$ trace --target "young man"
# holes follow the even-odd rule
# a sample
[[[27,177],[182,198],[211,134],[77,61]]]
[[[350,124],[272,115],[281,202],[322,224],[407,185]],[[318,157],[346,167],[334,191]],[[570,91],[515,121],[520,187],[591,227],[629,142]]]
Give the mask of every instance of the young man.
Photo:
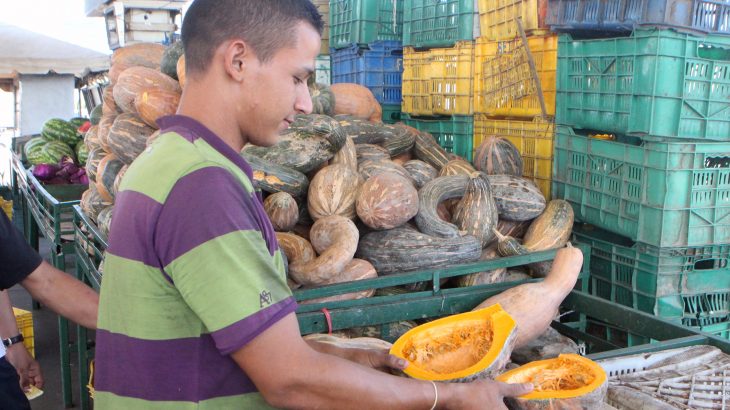
[[[245,143],[272,146],[298,113],[309,113],[312,105],[307,86],[320,45],[321,17],[309,0],[195,0],[186,14],[182,29],[188,80],[176,116],[161,119],[161,136],[129,167],[116,202],[102,288],[97,337],[95,406],[100,409],[222,409],[297,408],[426,409],[430,408],[503,409],[502,397],[525,394],[530,387],[485,381],[468,384],[445,384],[395,377],[375,369],[406,365],[381,352],[339,349],[306,342],[301,338],[295,314],[296,304],[286,283],[283,261],[270,223],[253,188],[251,167],[238,155]]]
[[[4,212],[0,212],[0,338],[3,342],[0,346],[0,408],[11,410],[31,408],[21,388],[32,384],[40,388],[44,385],[39,365],[29,354],[22,343],[22,336],[18,331],[9,298],[5,290],[19,283],[38,301],[60,314],[88,328],[96,328],[98,304],[98,296],[93,290],[74,278],[45,262],[37,252],[28,245],[18,230],[14,228]]]

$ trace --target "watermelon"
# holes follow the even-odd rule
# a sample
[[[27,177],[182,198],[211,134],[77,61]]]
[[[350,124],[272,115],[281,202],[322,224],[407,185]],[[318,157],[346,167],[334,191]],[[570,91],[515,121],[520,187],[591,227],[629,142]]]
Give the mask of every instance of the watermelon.
[[[88,157],[89,151],[84,141],[82,140],[77,143],[75,149],[76,156],[77,162],[80,166],[85,166]]]
[[[25,159],[33,164],[40,163],[38,162],[33,162],[31,159],[32,157],[34,161],[39,157],[37,157],[46,143],[47,141],[40,137],[36,137],[29,140],[24,146],[24,153]]]
[[[181,40],[172,44],[166,48],[163,54],[161,61],[160,67],[160,71],[168,75],[178,81],[177,68],[177,64],[180,57],[184,52],[183,44]]]
[[[99,121],[101,120],[102,114],[102,109],[103,106],[104,105],[100,104],[95,107],[92,109],[90,117],[90,121],[92,125],[98,125]]]
[[[28,160],[32,165],[45,164],[59,164],[64,156],[72,159],[75,159],[74,149],[62,142],[58,141],[46,141],[39,150],[33,147],[33,150],[27,153]]]
[[[88,121],[89,121],[89,119],[81,117],[74,117],[67,121],[76,127],[77,129],[81,127],[85,123]]]
[[[74,147],[81,137],[77,130],[78,127],[67,121],[56,118],[53,119],[50,119],[45,122],[42,128],[41,136],[48,141],[57,141],[65,143]]]

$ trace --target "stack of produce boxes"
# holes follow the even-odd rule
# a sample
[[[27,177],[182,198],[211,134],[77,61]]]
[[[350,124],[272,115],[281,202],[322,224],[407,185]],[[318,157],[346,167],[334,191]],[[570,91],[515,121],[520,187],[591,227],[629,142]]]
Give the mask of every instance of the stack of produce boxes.
[[[698,0],[694,9],[671,9],[655,18],[641,10],[648,7],[646,0],[629,9],[595,9],[574,0],[551,3],[548,19],[554,29],[566,32],[559,40],[553,197],[569,200],[583,226],[576,226],[575,238],[594,247],[590,264],[592,294],[716,334],[730,338],[730,103],[730,28],[723,19],[730,11],[730,4]],[[634,26],[634,31],[605,38],[605,32]],[[601,30],[601,37],[591,35],[591,29]]]
[[[405,124],[431,133],[446,150],[471,161],[474,115],[474,38],[478,36],[478,17],[476,13],[474,0],[444,0],[437,3],[427,0],[404,0],[404,24],[403,35],[404,57],[402,119]]]
[[[381,105],[384,123],[396,123],[400,117],[401,91],[401,79],[403,68],[402,34],[403,0],[331,0],[329,4],[331,31],[329,42],[332,72],[331,83],[355,83],[366,87],[371,90],[376,99]]]
[[[486,139],[494,137],[507,139],[518,149],[523,158],[523,176],[532,180],[539,186],[546,198],[550,200],[553,147],[557,53],[558,37],[545,29],[546,0],[479,0],[481,35],[476,41],[475,62],[475,122],[473,147],[475,152]]]
[[[329,12],[330,4],[330,0],[313,0],[313,3],[317,8],[322,17],[324,24],[323,33],[322,31],[320,53],[316,59],[315,66],[315,82],[328,85],[331,83],[331,59],[329,53],[329,46],[330,16]]]

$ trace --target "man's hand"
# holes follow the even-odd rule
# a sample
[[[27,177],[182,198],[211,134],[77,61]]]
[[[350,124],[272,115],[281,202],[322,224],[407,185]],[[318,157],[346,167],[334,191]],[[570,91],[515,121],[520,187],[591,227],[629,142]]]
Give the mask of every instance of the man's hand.
[[[349,354],[345,358],[361,365],[385,372],[389,372],[392,370],[396,370],[401,371],[408,366],[408,362],[405,360],[390,354],[387,349],[371,349],[349,348],[347,350]]]
[[[7,348],[6,357],[9,362],[14,366],[19,375],[21,385],[24,391],[31,385],[33,385],[40,389],[43,387],[43,377],[39,363],[31,356],[23,344],[20,343],[12,345]]]

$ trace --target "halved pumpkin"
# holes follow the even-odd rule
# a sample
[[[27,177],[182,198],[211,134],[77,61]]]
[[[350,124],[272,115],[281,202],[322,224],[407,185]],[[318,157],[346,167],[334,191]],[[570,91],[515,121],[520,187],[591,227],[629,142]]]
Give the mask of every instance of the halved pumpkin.
[[[508,313],[503,310],[498,303],[485,309],[450,316],[430,322],[412,329],[399,338],[389,352],[410,362],[404,371],[408,376],[419,379],[452,382],[465,382],[496,376],[509,360],[515,338],[516,323]]]
[[[520,409],[568,409],[581,408],[586,409],[597,408],[604,401],[607,391],[607,379],[605,371],[601,366],[589,359],[576,354],[561,354],[556,358],[532,362],[497,376],[496,380],[508,383],[533,383],[534,391],[516,398],[507,398],[511,408]]]

